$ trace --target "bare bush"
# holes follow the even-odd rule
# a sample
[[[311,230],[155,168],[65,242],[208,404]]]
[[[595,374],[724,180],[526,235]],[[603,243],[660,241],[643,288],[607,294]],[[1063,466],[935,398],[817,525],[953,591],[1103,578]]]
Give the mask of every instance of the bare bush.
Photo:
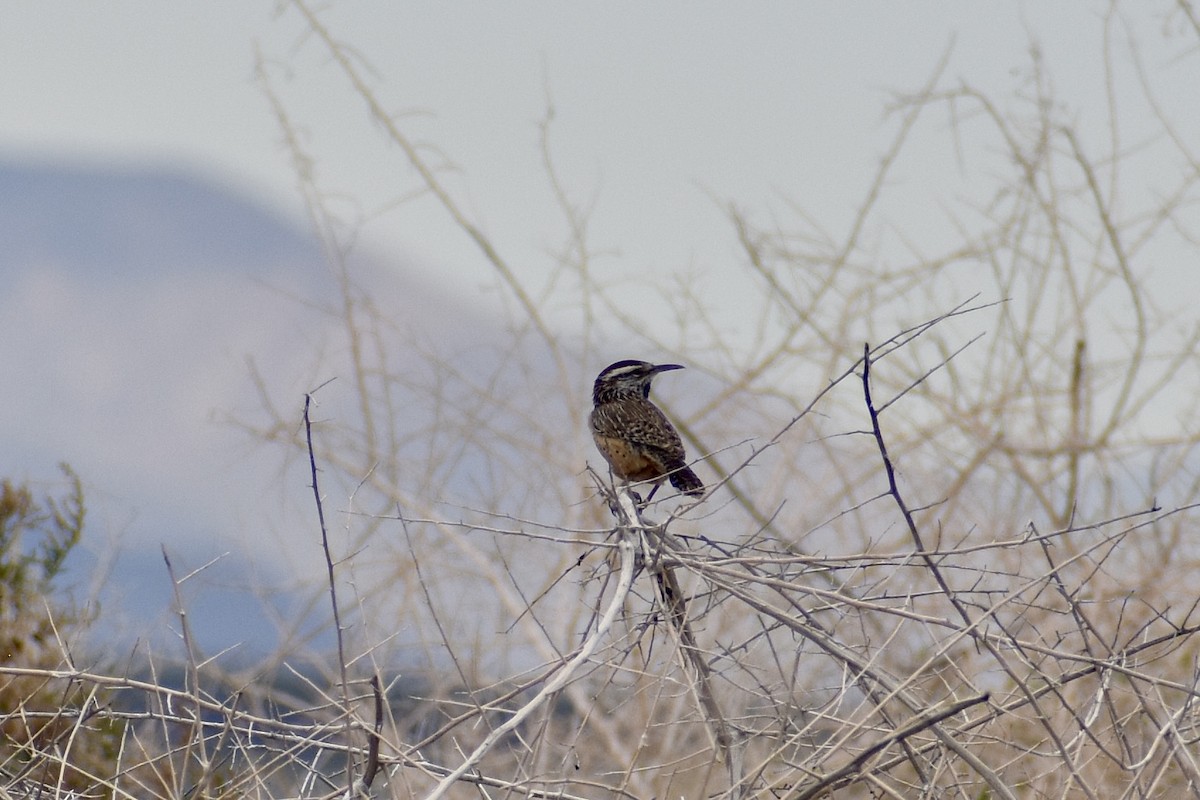
[[[332,796],[358,792],[397,797],[1200,797],[1197,714],[1196,519],[1196,324],[1191,301],[1157,291],[1173,253],[1194,251],[1200,163],[1159,103],[1136,48],[1130,53],[1154,136],[1130,150],[1115,119],[1109,131],[1079,130],[1071,107],[1055,94],[1035,50],[1015,94],[1001,99],[936,72],[919,92],[894,98],[894,137],[847,230],[822,231],[798,208],[790,227],[732,206],[727,214],[758,304],[753,331],[734,338],[712,323],[711,299],[691,290],[660,296],[680,325],[652,331],[623,315],[625,287],[595,277],[585,221],[553,168],[549,120],[543,129],[548,178],[564,213],[567,243],[547,283],[535,286],[470,219],[431,160],[376,97],[348,51],[303,2],[292,4],[416,177],[412,195],[432,198],[473,243],[511,301],[506,338],[453,354],[405,330],[402,315],[382,309],[343,262],[347,244],[310,171],[299,170],[336,269],[340,298],[327,312],[341,322],[347,357],[334,368],[346,379],[311,396],[337,410],[336,420],[298,419],[295,401],[266,394],[262,418],[246,422],[262,440],[310,458],[329,569],[321,591],[336,612],[339,656],[297,676],[299,691],[216,683],[193,656],[183,690],[72,669],[53,676],[146,698],[144,710],[108,713],[129,726],[115,770],[98,782],[111,796]],[[586,431],[589,382],[616,341],[690,364],[699,400],[663,393],[712,487],[699,503],[662,500],[643,510],[586,463],[596,463]],[[917,138],[937,137],[962,174],[961,194],[943,212],[939,244],[904,240],[887,222],[892,180]],[[1169,186],[1145,186],[1134,167],[1146,148],[1178,167]],[[283,102],[271,95],[298,165],[312,164]],[[47,764],[70,761],[62,749],[38,754]]]

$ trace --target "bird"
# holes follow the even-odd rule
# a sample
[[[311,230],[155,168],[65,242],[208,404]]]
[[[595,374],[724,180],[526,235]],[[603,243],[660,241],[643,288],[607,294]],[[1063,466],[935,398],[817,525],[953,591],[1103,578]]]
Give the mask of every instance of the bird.
[[[684,494],[698,496],[704,494],[704,485],[687,463],[684,447],[678,433],[662,411],[649,400],[652,380],[660,373],[684,368],[677,364],[655,364],[638,360],[622,360],[609,365],[598,374],[593,386],[593,408],[588,418],[595,444],[616,477],[629,482],[654,482],[645,502],[649,502],[664,480],[669,480],[672,486]]]

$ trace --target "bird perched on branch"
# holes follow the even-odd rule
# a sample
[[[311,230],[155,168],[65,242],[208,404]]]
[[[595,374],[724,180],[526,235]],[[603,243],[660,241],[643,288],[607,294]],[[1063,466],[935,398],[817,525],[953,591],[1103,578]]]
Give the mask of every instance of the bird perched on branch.
[[[665,479],[679,491],[689,495],[702,495],[704,485],[687,464],[684,448],[678,433],[661,410],[649,400],[652,379],[659,373],[684,368],[675,364],[654,364],[636,360],[623,360],[612,364],[600,372],[593,386],[593,408],[589,420],[595,444],[617,477],[627,481],[654,482],[646,503]]]

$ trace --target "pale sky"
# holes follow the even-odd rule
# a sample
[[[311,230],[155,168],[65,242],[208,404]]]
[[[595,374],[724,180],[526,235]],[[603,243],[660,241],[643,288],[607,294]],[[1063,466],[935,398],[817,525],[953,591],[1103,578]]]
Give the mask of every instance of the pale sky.
[[[1107,30],[1105,2],[921,2],[615,3],[333,2],[319,14],[334,36],[352,46],[372,87],[410,138],[435,148],[457,171],[445,177],[450,191],[513,263],[537,277],[566,236],[542,166],[538,126],[553,98],[552,153],[573,201],[592,207],[591,234],[600,269],[664,280],[677,273],[701,275],[731,314],[739,304],[736,238],[720,206],[733,202],[760,220],[789,217],[793,204],[834,230],[851,220],[896,126],[884,113],[893,92],[915,92],[949,50],[943,87],[964,81],[1005,98],[1020,90],[1034,42],[1095,155],[1105,154],[1108,90],[1119,102],[1124,140],[1135,147],[1145,111],[1128,54],[1128,37],[1136,38],[1169,115],[1200,149],[1200,115],[1193,53],[1199,44],[1172,2],[1125,3]],[[427,198],[377,214],[416,185],[396,148],[387,146],[327,54],[287,4],[233,0],[181,4],[147,0],[100,3],[50,1],[7,4],[0,38],[0,159],[55,158],[180,165],[235,186],[304,222],[296,176],[256,70],[256,52],[315,161],[317,178],[339,212],[363,217],[366,240],[467,297],[488,297],[495,279],[472,245]],[[939,203],[953,202],[954,160],[918,135],[891,179],[904,189],[887,213],[914,239],[936,238]],[[210,508],[214,489],[191,472],[174,475],[158,461],[155,481],[144,490],[183,509]],[[133,493],[146,479],[134,469],[125,484],[106,486],[83,456],[76,465],[100,498],[111,491],[129,511],[100,512],[101,524],[133,526],[149,497]],[[189,401],[191,442],[210,440],[209,420],[228,398],[175,389]],[[254,495],[230,502],[230,529],[252,524]],[[1200,292],[1200,270],[1177,271],[1168,292]],[[1144,163],[1147,193],[1171,184],[1168,166]],[[944,143],[949,121],[929,116],[928,141]],[[1105,46],[1123,70],[1108,80],[1102,70]],[[230,453],[207,455],[209,475],[221,474]],[[172,342],[164,338],[160,362],[178,361]],[[60,440],[86,446],[85,434],[71,429]],[[47,464],[28,467],[41,476],[64,454],[49,454]],[[98,437],[95,449],[113,459],[113,444]],[[63,305],[86,315],[95,311],[77,299]]]
[[[552,95],[557,112],[553,135],[554,156],[576,200],[593,202],[595,246],[620,253],[614,268],[632,271],[712,268],[733,255],[729,231],[714,203],[733,200],[752,209],[776,208],[786,198],[836,225],[852,213],[893,128],[882,113],[890,92],[916,90],[952,44],[948,83],[960,78],[997,93],[1012,92],[1036,40],[1061,93],[1075,100],[1083,116],[1101,111],[1105,2],[725,3],[339,3],[320,16],[370,67],[374,88],[415,140],[435,144],[462,172],[450,185],[488,231],[520,261],[538,261],[562,236],[541,166],[537,126]],[[10,7],[1,33],[0,152],[86,155],[103,159],[156,159],[195,166],[297,211],[296,181],[275,120],[254,75],[256,47],[269,64],[269,73],[308,138],[322,183],[371,213],[411,187],[401,161],[380,139],[319,43],[305,37],[296,9],[239,0],[182,5],[132,0],[101,4],[51,1]],[[469,244],[420,203],[368,228],[370,237],[419,255],[468,286],[486,279]],[[1172,3],[1146,3],[1131,24],[1157,48]],[[940,177],[908,169],[898,176],[917,185]],[[1174,52],[1147,52],[1152,68],[1168,63]],[[1188,47],[1186,30],[1175,36],[1180,52]],[[1179,74],[1181,93],[1191,74]]]

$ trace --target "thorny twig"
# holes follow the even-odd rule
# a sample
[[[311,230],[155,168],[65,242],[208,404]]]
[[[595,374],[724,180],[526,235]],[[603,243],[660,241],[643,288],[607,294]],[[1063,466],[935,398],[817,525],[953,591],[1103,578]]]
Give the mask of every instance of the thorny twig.
[[[353,733],[353,716],[349,698],[349,686],[343,628],[337,594],[335,563],[331,550],[318,478],[318,470],[312,432],[312,423],[310,413],[314,393],[306,393],[303,415],[311,478],[311,485],[319,523],[322,548],[325,560],[332,612],[334,619],[344,718],[345,734],[349,743]],[[354,793],[353,751],[347,747],[346,754],[346,770],[347,792],[352,797]]]

